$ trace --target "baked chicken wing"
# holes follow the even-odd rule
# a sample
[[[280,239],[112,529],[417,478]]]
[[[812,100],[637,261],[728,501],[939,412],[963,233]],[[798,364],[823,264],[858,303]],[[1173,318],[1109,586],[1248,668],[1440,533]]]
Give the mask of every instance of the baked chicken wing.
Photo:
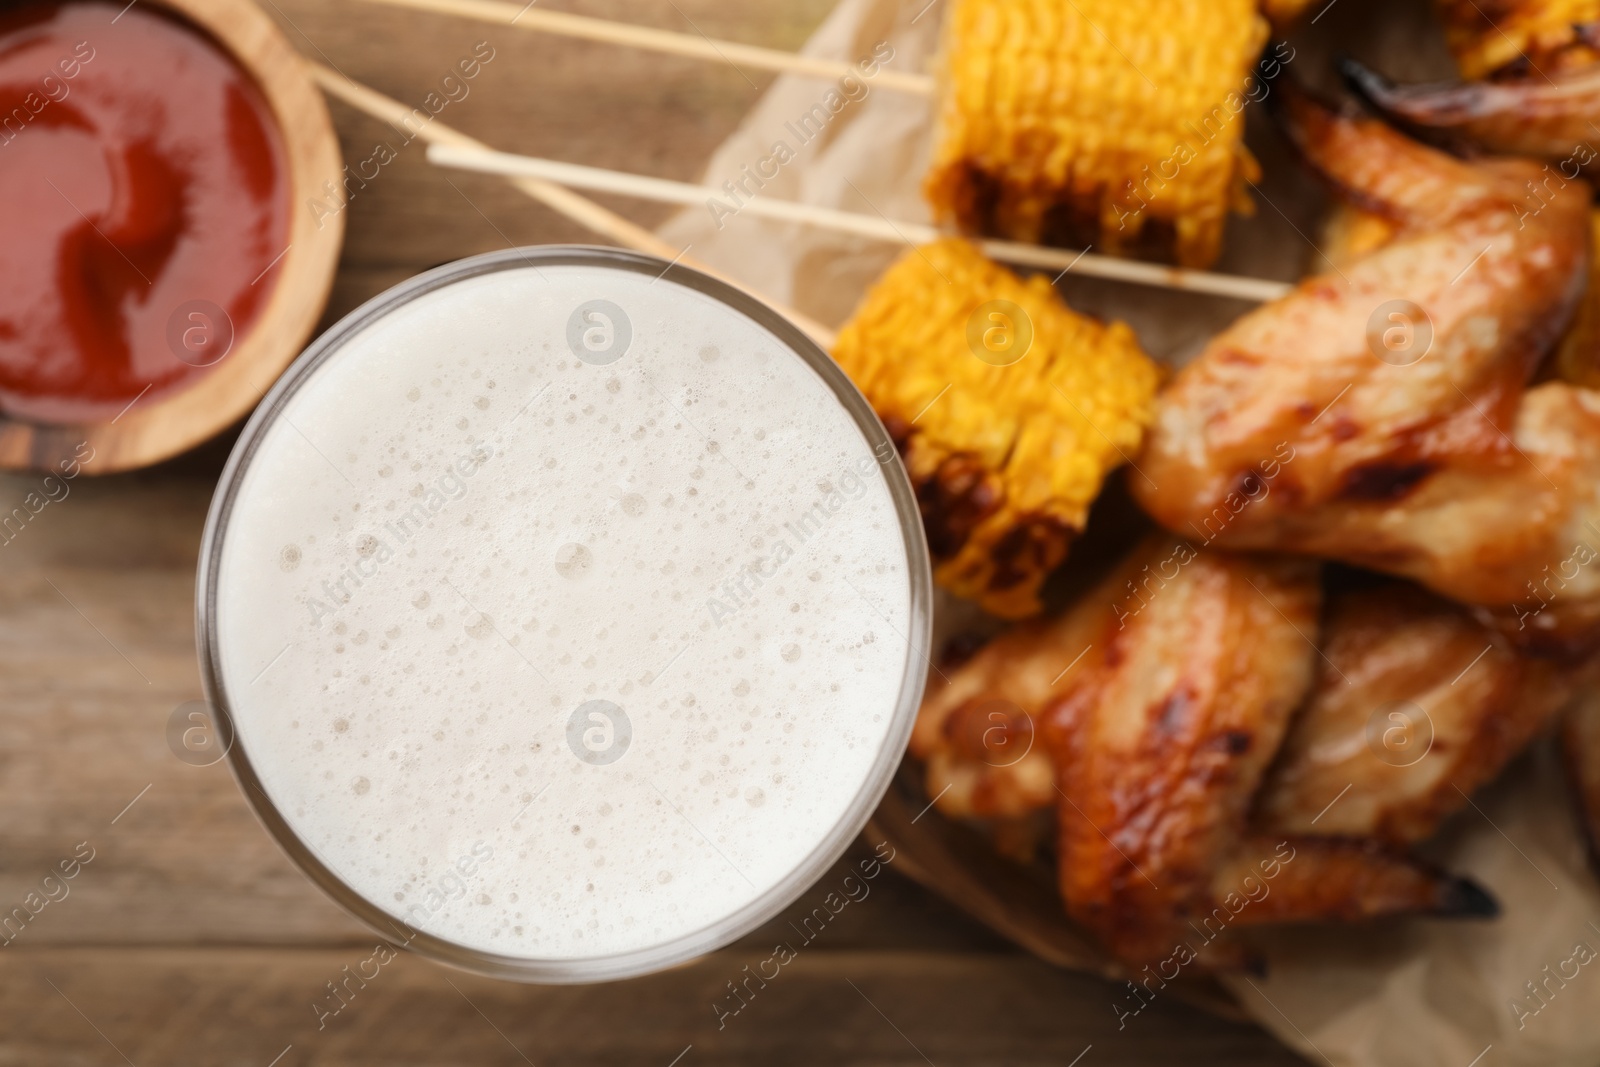
[[[1052,807],[1056,800],[1055,771],[1050,710],[1078,689],[1083,679],[1104,667],[1104,656],[1119,625],[1118,605],[1159,560],[1154,542],[1131,554],[1062,616],[1014,625],[986,644],[962,666],[930,684],[911,736],[910,752],[925,763],[925,789],[943,813],[958,818],[1020,818]]]
[[[1600,64],[1545,74],[1533,73],[1507,80],[1400,86],[1353,60],[1342,63],[1345,81],[1379,113],[1424,138],[1456,148],[1479,148],[1495,154],[1526,156],[1548,161],[1553,167],[1540,181],[1560,184],[1600,171],[1600,156],[1593,124],[1600,115]]]
[[[1351,919],[1403,912],[1486,915],[1494,905],[1476,886],[1433,871],[1376,842],[1321,839],[1260,830],[1252,824],[1252,807],[1295,711],[1318,675],[1319,567],[1311,561],[1204,551],[1172,537],[1150,540],[1060,619],[1015,628],[985,647],[925,700],[912,747],[926,762],[928,791],[947,814],[1019,817],[1053,804],[1057,811],[1059,880],[1068,911],[1123,961],[1139,965],[1204,953],[1203,967],[1227,966],[1242,960],[1223,930],[1257,923],[1314,919]]]
[[[1457,606],[1412,587],[1397,583],[1334,596],[1324,622],[1320,678],[1297,716],[1261,794],[1256,823],[1263,833],[1375,838],[1399,845],[1429,838],[1443,819],[1466,805],[1469,794],[1494,778],[1554,717],[1575,691],[1575,673],[1565,666],[1517,651]]]
[[[1352,920],[1394,913],[1489,914],[1495,905],[1476,885],[1440,874],[1373,843],[1262,834],[1250,825],[1251,805],[1315,672],[1319,590],[1316,565],[1291,559],[1198,552],[1184,542],[1169,542],[1168,551],[1187,557],[1174,577],[1137,602],[1139,610],[1120,618],[1100,670],[1086,673],[1074,691],[1051,711],[1045,736],[1056,738],[1060,796],[1058,807],[1059,881],[1068,912],[1122,960],[1137,965],[1199,957],[1202,968],[1242,962],[1228,930],[1261,923],[1329,919]]]
[[[1251,312],[1215,337],[1159,397],[1156,421],[1130,491],[1156,520],[1199,544],[1314,555],[1405,576],[1454,599],[1493,610],[1507,634],[1529,642],[1585,643],[1600,615],[1600,517],[1600,396],[1557,382],[1526,390],[1535,366],[1566,326],[1585,282],[1589,250],[1587,194],[1569,185],[1532,214],[1515,211],[1539,166],[1526,161],[1463,162],[1411,141],[1375,120],[1341,115],[1286,87],[1289,126],[1309,158],[1350,202],[1393,221],[1394,237],[1347,267],[1308,279],[1286,297]]]

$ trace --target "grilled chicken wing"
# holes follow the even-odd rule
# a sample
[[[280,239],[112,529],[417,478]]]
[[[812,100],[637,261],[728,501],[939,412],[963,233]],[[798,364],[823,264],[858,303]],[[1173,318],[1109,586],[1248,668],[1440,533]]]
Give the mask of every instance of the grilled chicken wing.
[[[1262,834],[1375,838],[1399,845],[1423,840],[1516,756],[1578,689],[1582,671],[1516,650],[1461,608],[1407,584],[1395,583],[1333,596],[1316,640],[1327,658],[1317,660],[1317,675],[1260,790],[1253,826]],[[1014,628],[990,644],[923,703],[912,751],[926,762],[926,790],[951,817],[1023,818],[1057,803],[1051,750],[1062,725],[1044,712],[1070,696],[1083,676],[1105,669],[1103,653],[1116,620],[1114,595],[1149,563],[1141,552],[1070,613],[1051,623]],[[1594,781],[1596,827],[1600,829],[1600,704],[1596,699],[1592,765],[1573,763]],[[1569,763],[1592,749],[1576,743],[1581,724],[1575,710],[1568,715]]]
[[[1600,388],[1600,256],[1591,255],[1589,276],[1585,291],[1569,327],[1535,378],[1554,378],[1590,389]],[[1324,223],[1320,243],[1320,254],[1335,268],[1343,270],[1389,242],[1398,233],[1395,224],[1383,216],[1345,205],[1337,205]],[[1591,249],[1600,248],[1600,211],[1592,210],[1590,215]]]
[[[1591,254],[1587,286],[1571,324],[1536,377],[1550,377],[1591,389],[1600,388],[1600,256]],[[1385,217],[1345,205],[1337,205],[1324,224],[1320,248],[1322,256],[1335,268],[1342,270],[1391,241],[1397,233],[1397,226]],[[1600,248],[1600,211],[1590,210],[1591,249]]]
[[[1016,818],[1052,807],[1057,797],[1047,711],[1075,690],[1081,679],[1102,667],[1109,634],[1118,627],[1117,606],[1136,577],[1160,562],[1154,542],[1135,552],[1062,616],[1015,625],[982,647],[943,684],[930,684],[911,736],[910,751],[925,763],[925,788],[942,812],[953,817]]]
[[[1351,919],[1411,911],[1456,914],[1492,913],[1493,903],[1476,886],[1440,875],[1376,845],[1252,834],[1249,809],[1312,677],[1320,593],[1315,566],[1301,560],[1197,552],[1108,634],[1102,669],[1086,673],[1070,695],[1052,710],[1045,734],[1056,739],[1061,799],[1058,807],[1059,877],[1068,912],[1124,961],[1141,965],[1201,951],[1225,926],[1314,919]],[[1240,962],[1223,948],[1204,965]],[[1169,552],[1194,553],[1192,546],[1172,541]]]
[[[1600,621],[1599,532],[1600,396],[1556,382],[1524,391],[1538,361],[1565,327],[1586,279],[1588,252],[1587,196],[1574,185],[1556,191],[1536,214],[1513,211],[1538,166],[1518,160],[1467,164],[1410,141],[1374,120],[1336,115],[1303,95],[1285,90],[1291,128],[1307,154],[1352,203],[1395,222],[1396,236],[1346,269],[1308,279],[1290,294],[1243,317],[1212,341],[1159,398],[1157,420],[1131,490],[1144,509],[1172,530],[1217,546],[1312,554],[1409,577],[1454,599],[1498,610],[1503,629],[1519,639],[1580,640]]]
[[[1145,543],[1063,617],[1015,628],[988,645],[926,699],[913,738],[913,751],[927,761],[927,790],[946,814],[1016,818],[1056,805],[1061,887],[1069,912],[1126,962],[1141,964],[1206,949],[1206,967],[1242,962],[1227,942],[1207,948],[1225,927],[1296,919],[1353,918],[1409,911],[1485,914],[1494,906],[1476,887],[1438,874],[1374,843],[1322,840],[1252,830],[1250,812],[1263,777],[1313,679],[1320,593],[1314,562],[1197,551],[1190,542],[1157,537]]]
[[[1353,60],[1341,63],[1346,82],[1379,113],[1426,139],[1458,148],[1476,147],[1497,154],[1528,156],[1548,161],[1555,166],[1541,177],[1536,189],[1548,182],[1562,184],[1600,171],[1594,123],[1600,116],[1600,64],[1560,71],[1527,74],[1508,80],[1399,86]],[[1528,192],[1529,206],[1537,206],[1537,194]]]
[[[1575,690],[1574,672],[1549,660],[1533,658],[1511,648],[1458,607],[1413,587],[1397,584],[1333,597],[1323,629],[1321,677],[1306,705],[1298,713],[1262,792],[1256,822],[1262,833],[1374,838],[1397,844],[1417,842],[1431,835],[1444,818],[1463,807],[1472,792],[1495,777],[1549,721]]]

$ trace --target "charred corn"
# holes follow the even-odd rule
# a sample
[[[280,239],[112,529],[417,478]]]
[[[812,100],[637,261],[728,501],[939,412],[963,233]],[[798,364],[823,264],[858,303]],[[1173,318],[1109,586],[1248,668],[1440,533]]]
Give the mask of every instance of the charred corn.
[[[1494,4],[1478,0],[1435,0],[1449,46],[1465,79],[1480,79],[1505,70],[1531,65],[1539,76],[1574,65],[1586,65],[1600,58],[1600,52],[1590,40],[1588,27],[1600,21],[1600,0],[1500,0]]]
[[[1017,240],[1096,246],[1111,252],[1156,254],[1189,266],[1207,266],[1216,258],[1229,209],[1250,210],[1247,186],[1260,172],[1242,142],[1251,72],[1269,31],[1252,0],[957,0],[946,19],[939,141],[924,189],[937,217],[971,232],[994,232]]]
[[[1003,617],[1020,618],[1040,611],[1039,587],[1062,561],[1106,475],[1138,450],[1150,421],[1160,373],[1124,323],[1104,324],[1069,310],[1043,276],[1024,280],[984,258],[970,243],[952,239],[909,251],[871,289],[837,341],[834,357],[871,402],[898,444],[917,493],[940,584]]]

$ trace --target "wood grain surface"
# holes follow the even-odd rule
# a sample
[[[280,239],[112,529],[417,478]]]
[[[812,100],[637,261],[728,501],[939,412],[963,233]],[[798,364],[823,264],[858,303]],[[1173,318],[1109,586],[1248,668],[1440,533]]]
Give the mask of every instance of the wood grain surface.
[[[603,1064],[1079,1064],[1083,1067],[1167,1063],[1258,1065],[1300,1063],[1263,1033],[1167,999],[1118,1030],[1115,985],[1053,968],[1007,944],[893,872],[836,920],[737,1015],[719,1021],[715,1006],[786,930],[786,919],[698,963],[648,978],[587,988],[538,988],[474,978],[404,953],[318,1025],[329,984],[372,954],[376,938],[318,894],[256,825],[224,766],[189,767],[168,749],[167,724],[177,706],[200,696],[193,640],[193,572],[205,513],[231,434],[177,461],[139,474],[78,480],[0,546],[0,912],[9,912],[85,842],[94,859],[0,951],[0,1065]],[[497,147],[682,179],[695,179],[709,150],[733,129],[768,77],[334,0],[264,0],[263,6],[301,51],[400,100],[417,104],[478,40],[497,50],[465,100],[450,104],[440,119]],[[511,244],[585,240],[586,236],[495,179],[435,172],[412,144],[349,202],[344,256],[325,324],[420,269]],[[830,0],[599,0],[560,7],[778,47],[797,47],[831,7]],[[348,160],[366,158],[391,131],[335,102],[330,106]],[[0,512],[20,504],[38,480],[0,475]],[[610,206],[647,225],[661,221],[664,209],[617,201]]]

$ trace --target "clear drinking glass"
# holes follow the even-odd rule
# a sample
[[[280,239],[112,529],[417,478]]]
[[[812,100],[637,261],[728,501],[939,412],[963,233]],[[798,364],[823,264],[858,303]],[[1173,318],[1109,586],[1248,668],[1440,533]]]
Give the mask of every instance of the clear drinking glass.
[[[608,980],[668,968],[730,943],[777,915],[822,875],[856,837],[883,794],[901,758],[923,691],[931,631],[930,564],[915,497],[888,435],[858,390],[815,343],[773,310],[733,287],[691,269],[631,252],[575,246],[546,246],[511,250],[467,259],[418,276],[371,300],[324,333],[277,382],[248,422],[224,471],[210,511],[200,558],[197,589],[197,632],[203,680],[220,735],[231,740],[228,759],[245,796],[274,839],[324,892],[387,939],[467,970],[515,980],[561,983]],[[256,698],[249,678],[225,668],[224,623],[243,633],[255,620],[220,618],[219,592],[229,545],[248,533],[236,527],[239,497],[275,428],[311,439],[288,421],[297,396],[331,387],[318,381],[319,372],[336,364],[353,343],[420,300],[451,301],[464,283],[508,272],[556,272],[569,267],[591,268],[632,292],[641,276],[676,300],[693,302],[702,314],[714,311],[707,299],[769,337],[780,358],[798,360],[824,386],[823,401],[840,405],[865,452],[876,456],[896,521],[908,588],[905,631],[884,632],[879,640],[899,642],[904,651],[893,706],[861,710],[889,718],[850,795],[829,799],[839,816],[828,825],[811,827],[816,843],[784,874],[725,915],[660,941],[594,956],[535,957],[497,952],[422,929],[398,903],[355,889],[339,870],[359,868],[364,846],[354,843],[338,857],[303,840],[304,809],[289,810],[260,772],[263,752],[251,748],[258,735],[266,736],[268,719],[301,714],[301,708],[271,706]],[[569,319],[571,343],[595,347],[583,362],[604,363],[618,343],[604,286]],[[382,382],[370,390],[347,390],[337,399],[355,426],[384,404]],[[530,327],[529,344],[542,344],[563,359],[569,339],[546,325]],[[296,671],[292,645],[266,671]],[[648,708],[633,712],[630,737],[648,725]],[[659,793],[696,789],[692,782],[668,780]],[[463,297],[462,316],[480,314],[477,304]],[[575,868],[569,876],[575,888],[588,876]],[[313,617],[320,600],[310,596]]]

